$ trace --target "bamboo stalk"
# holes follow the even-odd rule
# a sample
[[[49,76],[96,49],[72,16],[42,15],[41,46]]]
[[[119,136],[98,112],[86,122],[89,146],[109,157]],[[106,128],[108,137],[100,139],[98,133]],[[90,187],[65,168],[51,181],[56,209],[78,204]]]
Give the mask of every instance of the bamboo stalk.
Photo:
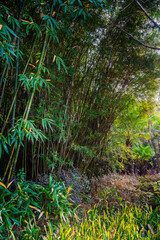
[[[9,69],[9,63],[6,70],[5,82],[4,80],[1,96],[0,99],[0,109],[1,107],[1,106],[4,94],[5,87],[7,80]]]
[[[15,81],[14,96],[17,90],[18,77],[19,63],[19,54],[17,51],[16,61],[16,70]],[[15,117],[16,103],[16,98],[15,98],[13,106],[12,119],[12,128],[14,125],[15,121]],[[18,52],[19,50],[19,36],[17,39],[17,50]]]
[[[10,169],[8,177],[8,181],[9,181],[13,174],[14,173],[17,162],[21,144],[19,143],[15,154],[15,158],[13,158]],[[33,89],[28,105],[29,106],[26,106],[25,110],[23,115],[24,121],[27,121],[31,107],[33,100],[36,88],[36,85]],[[41,67],[44,60],[44,58],[46,50],[47,43],[48,37],[48,33],[47,31],[45,38],[42,51],[39,63],[38,69],[38,73],[42,72],[41,71]],[[25,129],[27,123],[26,123],[24,127]]]
[[[3,82],[3,78],[7,69],[8,65],[7,61],[6,60],[5,67],[4,66],[3,70],[0,81],[0,89]]]
[[[12,102],[12,103],[9,110],[8,114],[2,128],[0,136],[0,141],[2,136],[8,121],[13,108],[14,102],[16,98],[20,85],[20,83],[19,83],[13,99]],[[35,45],[37,38],[36,36],[34,43],[33,44],[33,45],[30,55],[26,64],[25,68],[23,72],[24,75],[26,71],[29,64],[29,62],[31,58]]]

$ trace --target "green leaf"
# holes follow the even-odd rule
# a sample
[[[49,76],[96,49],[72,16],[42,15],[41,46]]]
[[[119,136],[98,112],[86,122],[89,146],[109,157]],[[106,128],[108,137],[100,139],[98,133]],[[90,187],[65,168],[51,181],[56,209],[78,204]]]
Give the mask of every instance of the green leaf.
[[[3,139],[1,141],[4,149],[7,154],[9,154],[8,148],[6,144]]]
[[[0,141],[0,158],[1,160],[2,152],[2,146]]]

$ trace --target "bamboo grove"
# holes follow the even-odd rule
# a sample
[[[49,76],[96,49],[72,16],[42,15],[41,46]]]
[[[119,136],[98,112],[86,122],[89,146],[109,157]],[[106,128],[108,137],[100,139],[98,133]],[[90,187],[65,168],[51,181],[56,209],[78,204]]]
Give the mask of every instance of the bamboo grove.
[[[147,48],[125,33],[126,32],[148,44],[152,42],[156,47],[159,28],[154,28],[135,0],[131,3],[127,0],[123,1],[97,0],[84,1],[38,0],[8,0],[0,4],[0,39],[1,61],[0,96],[0,150],[1,178],[7,182],[12,178],[17,169],[24,168],[28,178],[36,179],[39,173],[51,171],[60,171],[63,167],[72,166],[78,167],[83,171],[94,172],[99,161],[106,158],[106,151],[111,128],[115,120],[123,110],[127,108],[135,99],[152,102],[158,88],[158,76],[159,72],[158,61],[159,57],[156,51]],[[158,1],[149,2],[144,5],[151,15],[159,16],[158,7]]]

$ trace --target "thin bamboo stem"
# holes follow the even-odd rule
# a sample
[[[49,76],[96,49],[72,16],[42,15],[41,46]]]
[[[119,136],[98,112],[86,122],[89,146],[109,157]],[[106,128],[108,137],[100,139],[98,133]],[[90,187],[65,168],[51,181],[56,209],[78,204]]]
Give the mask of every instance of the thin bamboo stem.
[[[19,36],[17,39],[17,49],[16,64],[16,70],[15,81],[14,96],[17,90],[18,76],[19,62],[19,52],[18,54],[19,48]],[[12,128],[14,125],[15,121],[15,117],[16,103],[16,98],[15,98],[13,106],[12,119]]]
[[[19,83],[13,99],[12,102],[12,103],[9,110],[8,114],[2,128],[0,136],[0,141],[2,136],[8,121],[13,108],[14,102],[16,98],[20,85],[20,83]],[[33,44],[33,45],[30,55],[26,64],[25,68],[23,72],[24,75],[26,71],[29,64],[29,62],[31,58],[35,45],[37,38],[36,36],[34,43]]]
[[[3,86],[1,95],[0,100],[0,109],[1,107],[1,106],[4,94],[5,87],[7,80],[9,69],[9,64],[8,64],[6,72],[6,74]]]
[[[3,82],[3,78],[5,74],[6,70],[8,66],[8,64],[6,60],[5,66],[2,73],[0,81],[0,88]]]

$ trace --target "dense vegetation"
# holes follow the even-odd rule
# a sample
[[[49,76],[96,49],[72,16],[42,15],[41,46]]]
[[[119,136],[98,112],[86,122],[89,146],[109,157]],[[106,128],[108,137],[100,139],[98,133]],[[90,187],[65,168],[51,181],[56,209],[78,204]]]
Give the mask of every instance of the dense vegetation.
[[[160,236],[160,186],[159,188],[160,179],[160,175],[144,178],[136,179],[136,177],[124,177],[117,175],[111,175],[98,181],[99,186],[95,192],[95,185],[91,187],[91,195],[83,195],[83,201],[77,208],[70,198],[73,194],[70,194],[71,188],[66,189],[62,182],[55,182],[50,175],[48,184],[45,187],[36,183],[24,180],[24,172],[19,172],[17,180],[17,188],[13,190],[11,187],[14,182],[10,182],[7,186],[0,182],[0,188],[1,192],[0,199],[0,239],[31,239],[35,240],[44,239],[48,240],[59,239],[115,239],[153,239],[158,240]]]
[[[159,239],[159,177],[146,190],[149,194],[153,194],[153,203],[148,198],[138,199],[143,205],[142,209],[137,202],[129,209],[126,202],[116,208],[114,204],[103,206],[96,202],[96,206],[85,218],[83,213],[74,208],[76,204],[86,202],[87,197],[81,195],[83,191],[82,181],[76,179],[82,179],[90,184],[85,193],[86,195],[96,188],[95,178],[112,172],[120,174],[157,174],[160,170],[160,138],[159,129],[160,119],[158,99],[160,65],[159,64],[159,17],[160,5],[159,1],[132,1],[88,0],[84,1],[68,0],[29,0],[3,0],[0,5],[0,44],[1,64],[0,87],[0,184],[0,229],[2,233],[1,239],[9,238],[14,239],[141,239]],[[76,176],[73,181],[71,171]],[[112,191],[106,196],[114,195]]]

